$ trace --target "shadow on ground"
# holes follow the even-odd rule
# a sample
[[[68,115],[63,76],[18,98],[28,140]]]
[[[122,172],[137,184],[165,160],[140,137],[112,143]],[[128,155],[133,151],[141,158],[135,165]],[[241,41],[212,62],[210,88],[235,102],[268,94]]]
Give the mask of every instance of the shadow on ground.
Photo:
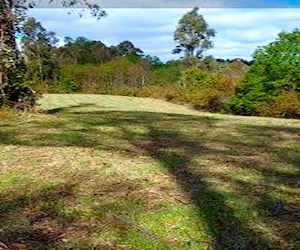
[[[74,217],[61,213],[53,206],[44,207],[39,210],[35,208],[43,204],[57,204],[73,196],[73,190],[75,186],[73,182],[54,186],[48,189],[40,190],[31,195],[25,194],[14,195],[12,194],[1,194],[0,201],[0,221],[1,225],[0,238],[0,249],[45,249],[54,248],[64,237],[64,228],[71,224],[75,219]],[[27,219],[28,225],[10,226],[13,221],[22,218],[23,215]],[[63,225],[60,230],[54,227],[48,222],[54,220]]]
[[[127,235],[128,225],[124,226],[121,217],[114,218],[114,213],[129,213],[140,205],[144,205],[148,201],[132,194],[127,190],[134,190],[138,186],[124,179],[121,184],[118,180],[103,187],[99,190],[95,189],[93,194],[94,198],[98,197],[100,201],[98,207],[92,207],[93,216],[99,221],[96,223],[91,219],[87,219],[75,206],[77,200],[84,198],[91,198],[78,196],[78,188],[82,182],[92,180],[93,176],[88,174],[84,170],[62,183],[50,184],[48,183],[39,187],[34,187],[33,192],[16,188],[7,192],[0,192],[0,249],[28,249],[33,250],[56,249],[89,249],[104,250],[123,249],[116,244],[99,239],[97,240],[90,235],[92,231],[104,226],[112,228],[112,230],[122,232],[122,237],[126,239]],[[108,200],[115,197],[125,205],[116,207],[114,202]],[[131,204],[134,200],[135,207]]]
[[[47,120],[40,120],[32,121],[26,125],[21,125],[17,128],[3,129],[0,134],[0,144],[8,145],[43,146],[72,146],[119,152],[133,157],[141,155],[146,155],[159,162],[169,173],[187,195],[197,211],[199,217],[205,224],[206,233],[211,239],[211,249],[296,249],[298,234],[295,230],[299,227],[299,202],[291,204],[292,209],[281,211],[274,216],[271,212],[273,204],[281,198],[274,195],[274,190],[279,190],[284,198],[284,192],[291,197],[296,197],[299,186],[299,154],[293,145],[291,149],[285,144],[281,147],[281,141],[296,143],[300,133],[300,128],[291,128],[271,127],[255,125],[229,125],[218,119],[177,114],[142,112],[122,112],[118,111],[106,112],[94,112],[76,111],[66,108],[62,110],[53,110],[48,112]],[[7,243],[5,239],[18,237],[22,233],[29,243],[34,238],[41,238],[50,244],[61,235],[54,233],[46,236],[39,231],[9,231],[5,234],[0,233],[0,242]],[[241,197],[249,203],[249,211],[238,212],[234,205],[230,204],[230,197],[226,191],[218,189],[208,178],[216,179],[228,186],[229,190],[234,190],[233,196]],[[2,198],[0,209],[3,217],[9,210],[27,206],[34,200],[40,199],[39,195],[31,197],[20,197],[19,200],[6,203]],[[233,175],[235,170],[258,175],[262,178],[254,184],[249,180],[240,180]],[[254,217],[241,216],[243,213],[258,214],[255,218],[264,225],[269,232],[260,231],[249,219]],[[233,170],[230,174],[221,171],[223,167]],[[56,114],[55,119],[50,118],[52,114]],[[61,194],[56,195],[64,199]],[[284,201],[288,205],[291,201]]]

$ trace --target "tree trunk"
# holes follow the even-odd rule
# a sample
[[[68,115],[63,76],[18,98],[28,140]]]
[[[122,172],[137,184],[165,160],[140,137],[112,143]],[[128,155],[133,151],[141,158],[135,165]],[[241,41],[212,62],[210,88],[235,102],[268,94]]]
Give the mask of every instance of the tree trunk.
[[[4,46],[4,29],[3,31],[4,26],[2,22],[0,21],[1,22],[0,25],[0,55],[2,51]],[[0,89],[4,81],[4,74],[3,69],[1,61],[0,64]],[[1,56],[0,60],[3,58]]]
[[[3,103],[6,99],[6,94],[4,89],[10,82],[10,72],[14,67],[16,62],[17,56],[16,42],[14,34],[15,33],[14,24],[14,19],[13,8],[16,0],[1,0],[0,7],[0,94]]]

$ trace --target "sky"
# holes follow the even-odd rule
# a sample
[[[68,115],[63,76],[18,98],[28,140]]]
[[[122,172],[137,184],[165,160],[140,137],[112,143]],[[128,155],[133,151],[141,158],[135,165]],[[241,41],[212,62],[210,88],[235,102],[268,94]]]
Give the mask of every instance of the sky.
[[[98,21],[86,13],[80,18],[76,10],[72,14],[68,14],[70,9],[46,8],[37,8],[30,11],[28,16],[34,16],[47,30],[55,32],[60,39],[66,36],[74,38],[82,36],[92,40],[99,40],[109,46],[117,44],[125,40],[130,40],[137,47],[143,50],[145,54],[158,56],[161,60],[165,61],[178,58],[181,56],[172,54],[172,50],[176,45],[173,40],[173,35],[179,20],[184,14],[193,8],[106,8],[107,16]],[[233,58],[242,58],[251,61],[254,50],[259,46],[265,45],[275,40],[279,32],[284,31],[291,31],[300,27],[300,8],[294,8],[295,6],[299,7],[299,1],[281,1],[281,4],[289,2],[289,4],[297,2],[298,4],[283,8],[282,6],[275,8],[257,8],[250,6],[252,8],[230,8],[226,7],[218,8],[200,8],[199,12],[205,19],[211,28],[215,29],[216,35],[212,40],[215,48],[208,50],[206,55],[212,55],[216,58],[232,59]]]

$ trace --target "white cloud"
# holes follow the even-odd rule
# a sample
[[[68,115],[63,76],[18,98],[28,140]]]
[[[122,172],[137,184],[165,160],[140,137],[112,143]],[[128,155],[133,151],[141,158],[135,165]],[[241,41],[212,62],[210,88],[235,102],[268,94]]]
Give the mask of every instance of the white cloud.
[[[208,9],[201,11],[211,26],[227,27],[236,28],[245,28],[250,27],[254,28],[263,26],[266,24],[274,23],[279,24],[279,22],[285,23],[291,21],[299,21],[300,14],[299,9],[292,9],[288,8],[282,9],[269,9],[263,8],[265,9],[212,9],[214,10]]]
[[[36,17],[46,28],[55,32],[61,37],[68,36],[75,38],[79,36],[84,36],[90,39],[100,40],[108,45],[116,44],[124,40],[129,40],[142,49],[146,54],[150,54],[158,56],[165,61],[179,56],[172,55],[171,52],[174,47],[173,37],[173,33],[180,17],[190,9],[107,9],[108,15],[107,17],[97,21],[86,14],[80,19],[76,13],[69,15],[67,14],[68,10],[54,9],[37,9],[29,12]],[[204,17],[212,28],[216,29],[217,35],[213,40],[215,47],[207,53],[218,57],[227,58],[240,57],[249,59],[254,51],[259,46],[264,45],[274,40],[279,32],[283,30],[291,31],[299,26],[300,20],[300,11],[296,9],[222,9],[211,8],[209,9],[201,9],[200,12]]]

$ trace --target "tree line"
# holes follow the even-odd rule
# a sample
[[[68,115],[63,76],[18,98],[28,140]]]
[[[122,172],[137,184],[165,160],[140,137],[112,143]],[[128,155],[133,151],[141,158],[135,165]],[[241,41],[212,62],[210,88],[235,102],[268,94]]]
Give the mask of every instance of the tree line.
[[[18,87],[16,91],[25,92],[24,96],[30,96],[29,92],[33,90],[38,93],[82,93],[113,94],[133,96],[161,98],[170,101],[189,104],[195,108],[202,110],[243,115],[256,115],[295,118],[300,118],[300,31],[296,29],[291,32],[281,32],[274,42],[256,49],[253,56],[253,61],[246,61],[242,59],[224,60],[205,55],[205,51],[213,47],[212,39],[217,34],[207,23],[196,7],[181,17],[174,33],[174,40],[177,44],[172,53],[182,54],[181,59],[163,62],[156,56],[147,55],[130,41],[125,41],[113,46],[107,46],[103,42],[91,40],[84,37],[73,38],[65,37],[63,46],[57,47],[58,40],[53,32],[47,31],[42,24],[33,18],[26,18],[22,23],[21,51],[18,55],[21,59],[15,68],[19,70],[19,74],[14,74],[15,79],[10,78]],[[2,104],[6,103],[3,97],[9,90],[2,88]],[[22,75],[22,84],[17,83]],[[15,86],[11,83],[4,86]]]

